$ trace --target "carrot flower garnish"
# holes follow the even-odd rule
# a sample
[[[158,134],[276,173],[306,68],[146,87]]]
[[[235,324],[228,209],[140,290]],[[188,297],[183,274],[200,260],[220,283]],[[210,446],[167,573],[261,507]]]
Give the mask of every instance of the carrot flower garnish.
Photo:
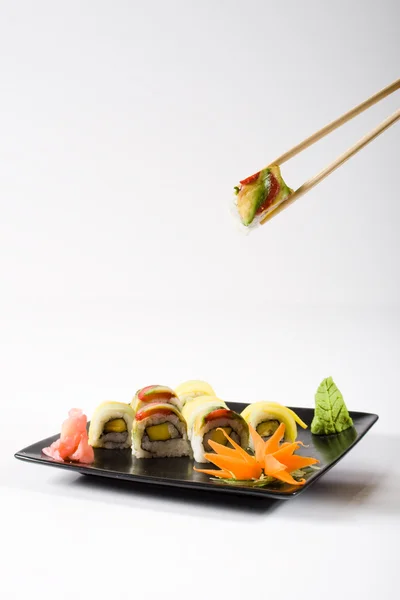
[[[218,429],[222,432],[233,447],[232,449],[209,439],[209,444],[216,454],[206,452],[205,458],[217,466],[220,467],[221,471],[213,470],[203,470],[194,468],[195,471],[201,472],[221,478],[225,479],[248,480],[258,480],[262,474],[262,467],[253,456],[249,454],[243,449],[233,440],[229,436],[223,429]]]
[[[302,443],[298,441],[293,443],[281,442],[285,433],[285,424],[281,423],[273,435],[265,442],[252,426],[248,426],[254,443],[255,455],[250,454],[238,445],[222,428],[217,429],[224,434],[231,447],[225,446],[209,439],[209,444],[215,453],[206,453],[205,458],[219,468],[218,470],[210,469],[198,469],[194,467],[195,471],[233,483],[252,482],[256,485],[276,480],[293,485],[299,486],[305,484],[305,479],[295,479],[292,474],[297,471],[315,464],[319,461],[311,457],[305,457],[294,454],[299,448]]]

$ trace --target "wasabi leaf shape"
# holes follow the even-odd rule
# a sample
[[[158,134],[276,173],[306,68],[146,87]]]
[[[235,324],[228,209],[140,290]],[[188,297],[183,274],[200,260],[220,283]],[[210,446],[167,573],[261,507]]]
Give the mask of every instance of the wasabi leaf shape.
[[[313,420],[311,426],[311,432],[315,435],[329,435],[339,433],[353,426],[353,422],[349,414],[341,393],[333,381],[332,377],[328,377],[322,381],[315,395],[315,411]]]

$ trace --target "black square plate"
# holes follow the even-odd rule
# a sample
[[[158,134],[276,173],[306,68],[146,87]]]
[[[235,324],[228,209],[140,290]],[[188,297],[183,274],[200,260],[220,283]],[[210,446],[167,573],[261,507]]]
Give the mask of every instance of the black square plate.
[[[350,412],[355,427],[336,435],[326,436],[313,436],[309,428],[305,430],[298,428],[298,439],[308,447],[300,450],[299,454],[316,457],[319,461],[320,469],[311,473],[303,486],[291,486],[287,484],[260,488],[253,488],[232,486],[223,482],[215,482],[205,475],[193,471],[194,462],[188,458],[138,459],[133,457],[130,450],[118,451],[95,449],[95,462],[90,465],[75,463],[59,463],[42,454],[41,450],[49,445],[58,438],[59,434],[37,442],[16,453],[14,457],[18,459],[64,469],[68,469],[82,474],[145,483],[203,490],[260,496],[282,499],[287,499],[302,493],[321,477],[352,449],[378,420],[378,416],[374,414],[355,412]],[[305,423],[310,424],[314,413],[314,409],[291,407]],[[241,403],[228,403],[230,408],[240,413],[248,405]]]

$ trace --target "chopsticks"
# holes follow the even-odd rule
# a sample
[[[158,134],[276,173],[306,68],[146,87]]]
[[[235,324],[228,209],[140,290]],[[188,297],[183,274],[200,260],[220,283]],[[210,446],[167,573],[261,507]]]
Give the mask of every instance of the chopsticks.
[[[289,206],[315,186],[350,158],[383,132],[400,119],[400,109],[399,109],[330,164],[317,174],[303,184],[292,194],[285,200],[279,204],[261,220],[261,224],[265,223]],[[352,109],[337,119],[316,132],[306,139],[279,157],[270,164],[279,166],[295,156],[347,122],[380,101],[400,88],[400,78],[391,84]]]

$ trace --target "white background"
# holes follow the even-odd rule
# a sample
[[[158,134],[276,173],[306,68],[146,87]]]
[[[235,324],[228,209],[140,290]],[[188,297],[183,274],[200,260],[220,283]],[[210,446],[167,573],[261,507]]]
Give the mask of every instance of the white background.
[[[389,548],[399,524],[400,486],[395,450],[400,448],[397,380],[400,360],[399,211],[398,188],[400,125],[394,126],[291,208],[249,236],[240,235],[229,210],[234,185],[319,128],[399,77],[398,5],[395,0],[376,2],[148,1],[0,1],[0,330],[1,392],[3,411],[0,490],[5,574],[1,583],[7,599],[106,597],[117,584],[123,596],[202,598],[207,595],[236,598],[277,593],[281,597],[372,597],[394,589],[396,552]],[[207,378],[224,399],[248,401],[268,399],[299,406],[312,406],[316,386],[328,375],[333,376],[351,409],[378,413],[381,419],[364,441],[318,485],[298,500],[277,505],[175,493],[162,498],[144,489],[96,484],[13,460],[15,450],[56,432],[70,407],[79,406],[89,414],[104,399],[129,401],[136,388],[158,382],[173,386],[188,378]],[[400,106],[397,93],[283,167],[284,178],[294,189]]]

